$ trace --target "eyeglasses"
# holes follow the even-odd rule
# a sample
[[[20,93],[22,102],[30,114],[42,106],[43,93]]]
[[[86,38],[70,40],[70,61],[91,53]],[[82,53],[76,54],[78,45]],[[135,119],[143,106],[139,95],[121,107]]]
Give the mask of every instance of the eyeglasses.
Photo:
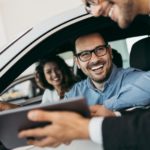
[[[95,49],[91,50],[86,50],[77,54],[74,55],[81,60],[83,62],[89,61],[91,59],[92,55],[93,52],[97,57],[101,57],[105,55],[107,52],[107,48],[109,47],[108,43],[107,45],[101,45],[96,47]]]
[[[88,13],[90,13],[91,9],[90,7],[93,6],[97,5],[103,1],[104,0],[84,0],[85,5],[86,7],[85,8]]]

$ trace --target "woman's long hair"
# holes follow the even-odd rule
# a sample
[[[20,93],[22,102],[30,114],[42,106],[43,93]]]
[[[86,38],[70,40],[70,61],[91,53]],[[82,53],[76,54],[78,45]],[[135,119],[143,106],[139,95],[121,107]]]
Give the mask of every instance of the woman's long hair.
[[[44,73],[44,67],[46,63],[52,62],[57,64],[62,74],[63,78],[61,85],[61,93],[60,97],[63,97],[65,92],[66,92],[73,86],[76,81],[77,83],[77,79],[73,73],[71,69],[65,62],[61,57],[54,55],[56,56],[51,56],[44,59],[40,60],[39,65],[36,67],[39,69],[35,71],[37,71],[39,75],[39,79],[42,87],[52,90],[54,89],[53,85],[49,84],[46,79]]]

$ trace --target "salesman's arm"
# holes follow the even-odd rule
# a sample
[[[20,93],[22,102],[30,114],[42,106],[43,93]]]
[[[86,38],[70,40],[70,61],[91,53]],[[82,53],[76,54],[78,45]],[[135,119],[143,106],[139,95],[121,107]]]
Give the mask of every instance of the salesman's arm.
[[[85,118],[78,114],[73,112],[55,112],[39,111],[35,110],[28,113],[28,118],[33,121],[48,121],[52,123],[52,124],[45,127],[33,129],[26,130],[19,133],[19,137],[22,138],[31,137],[35,137],[35,140],[28,141],[28,144],[31,144],[42,147],[49,146],[55,147],[61,144],[69,144],[72,140],[81,139],[91,139],[92,141],[103,145],[105,150],[123,150],[129,148],[133,150],[138,148],[144,150],[145,147],[150,146],[150,141],[149,143],[150,135],[150,111],[146,110],[132,113],[134,114],[121,117],[117,117],[107,118],[103,119],[102,117],[94,117],[91,119]]]
[[[102,125],[103,144],[105,150],[126,150],[124,149],[133,150],[148,150],[150,147],[150,110],[141,110],[137,112],[136,111],[133,113],[129,115],[121,117],[105,118]]]
[[[29,140],[28,143],[29,144],[38,146],[43,147],[47,146],[56,147],[61,144],[67,144],[76,139],[89,139],[88,126],[90,119],[85,118],[79,114],[78,113],[70,112],[51,112],[39,110],[34,110],[29,112],[28,117],[30,120],[38,122],[39,121],[43,121],[50,122],[51,124],[44,127],[34,128],[36,129],[30,129],[20,132],[19,135],[20,138],[35,137],[35,139],[33,140]]]
[[[28,143],[34,145],[42,147],[48,146],[55,147],[61,144],[69,144],[72,140],[81,139],[90,139],[94,142],[102,145],[102,139],[101,126],[103,121],[103,117],[93,117],[92,119],[88,118],[85,118],[79,114],[74,112],[51,112],[38,110],[34,110],[29,112],[28,117],[30,120],[35,121],[43,121],[50,122],[51,124],[41,128],[41,127],[33,129],[26,130],[19,133],[19,137],[22,138],[31,137],[35,137],[35,139],[33,140],[29,140]],[[97,116],[100,114],[104,116],[115,116],[113,112],[109,110],[102,106],[97,105],[90,108],[92,115],[93,116]],[[99,109],[101,109],[102,110],[100,112]]]

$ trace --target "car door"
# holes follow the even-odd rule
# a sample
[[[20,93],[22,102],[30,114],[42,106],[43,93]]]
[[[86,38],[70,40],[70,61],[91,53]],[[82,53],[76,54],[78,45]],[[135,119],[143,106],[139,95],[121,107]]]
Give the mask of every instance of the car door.
[[[1,101],[2,101],[10,103],[15,104],[22,106],[36,104],[41,103],[42,95],[44,91],[44,90],[39,87],[36,83],[34,78],[34,74],[30,74],[22,77],[17,78],[6,90],[4,90],[0,96]]]
[[[28,30],[20,37],[14,41],[1,51],[0,60],[4,63],[0,63],[0,81],[1,85],[0,88],[0,92],[4,91],[5,88],[10,85],[11,82],[18,76],[27,68],[32,64],[47,55],[51,55],[58,54],[62,52],[67,51],[71,49],[74,50],[74,45],[72,44],[76,38],[80,35],[87,33],[94,32],[102,32],[106,38],[107,37],[108,41],[112,41],[122,39],[129,36],[135,36],[141,34],[149,33],[149,25],[145,23],[145,27],[141,28],[143,22],[137,19],[131,27],[125,30],[120,29],[117,24],[111,21],[110,19],[101,17],[99,18],[94,18],[90,15],[86,13],[86,12],[82,6],[80,7],[52,18],[51,18],[44,22]],[[63,145],[57,148],[57,150],[74,150],[81,149],[92,150],[90,149],[97,150],[101,150],[101,145],[96,144],[88,140],[78,140],[72,142],[69,146]],[[143,18],[147,21],[147,16]],[[52,149],[54,148],[49,148]]]

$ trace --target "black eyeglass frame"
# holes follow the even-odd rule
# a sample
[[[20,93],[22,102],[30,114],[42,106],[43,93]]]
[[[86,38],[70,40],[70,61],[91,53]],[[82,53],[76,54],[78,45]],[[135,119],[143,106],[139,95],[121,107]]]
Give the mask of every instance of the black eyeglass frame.
[[[110,47],[109,44],[104,44],[106,45],[100,45],[95,48],[91,50],[86,50],[79,53],[76,53],[75,55],[80,61],[85,62],[90,60],[92,56],[92,52],[93,53],[98,57],[101,57],[105,55],[106,55],[108,47],[109,48]],[[97,55],[96,50],[99,48],[105,48],[106,50],[106,52],[102,55],[98,56],[100,55]],[[83,60],[81,57],[81,53],[82,54],[86,52],[87,52],[91,55],[90,56],[87,60]]]
[[[92,5],[98,5],[99,4],[99,0],[85,0],[85,4],[88,8],[89,7]]]
[[[94,6],[99,4],[99,0],[85,0],[85,10],[89,13],[92,11],[90,10],[91,8],[89,7]]]

